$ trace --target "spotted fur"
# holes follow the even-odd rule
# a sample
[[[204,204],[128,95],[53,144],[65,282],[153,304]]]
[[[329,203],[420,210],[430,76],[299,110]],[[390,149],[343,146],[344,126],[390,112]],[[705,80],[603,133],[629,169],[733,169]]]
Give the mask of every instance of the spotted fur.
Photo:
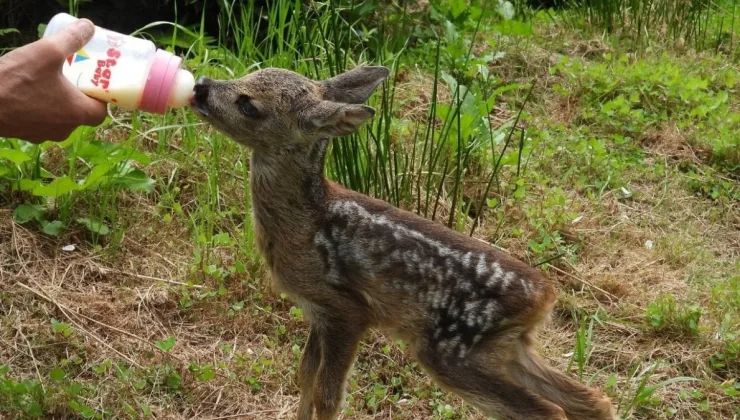
[[[389,73],[383,67],[361,67],[320,83],[285,70],[266,69],[232,81],[200,80],[195,89],[194,109],[212,125],[252,150],[250,178],[257,245],[265,257],[275,286],[302,307],[311,325],[297,376],[301,397],[297,413],[298,420],[335,420],[340,409],[345,381],[364,331],[375,327],[406,341],[413,356],[441,386],[455,392],[487,414],[503,419],[613,420],[610,399],[552,369],[533,351],[535,328],[547,319],[556,297],[552,284],[537,270],[487,244],[379,200],[350,191],[324,178],[324,162],[329,137],[351,134],[375,113],[363,104]],[[246,101],[252,106],[247,116],[241,108]]]

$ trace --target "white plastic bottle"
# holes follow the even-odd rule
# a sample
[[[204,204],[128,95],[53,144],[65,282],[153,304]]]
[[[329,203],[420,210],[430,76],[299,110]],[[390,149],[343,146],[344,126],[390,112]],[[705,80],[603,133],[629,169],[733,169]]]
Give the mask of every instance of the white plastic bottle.
[[[187,105],[195,84],[193,75],[188,71],[181,68],[182,58],[158,48],[150,41],[110,31],[96,26],[94,36],[90,42],[74,54],[68,57],[63,65],[62,74],[87,95],[109,103],[113,103],[126,110],[133,110],[137,109],[153,113],[164,114],[168,108],[178,108]],[[45,30],[44,37],[51,36],[78,19],[66,13],[61,13],[52,18]]]

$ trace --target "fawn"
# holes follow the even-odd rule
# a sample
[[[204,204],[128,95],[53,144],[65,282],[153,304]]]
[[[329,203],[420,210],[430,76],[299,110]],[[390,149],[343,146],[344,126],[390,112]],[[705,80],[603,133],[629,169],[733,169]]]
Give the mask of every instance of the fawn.
[[[296,377],[301,393],[297,411],[297,420],[335,420],[343,403],[345,382],[364,331],[375,327],[405,341],[414,357],[442,388],[452,391],[488,415],[502,419],[615,420],[610,399],[549,367],[533,348],[535,329],[548,318],[557,295],[551,283],[537,270],[480,241],[382,201],[349,190],[324,178],[325,155],[330,137],[350,135],[375,114],[374,109],[363,104],[390,73],[386,67],[361,66],[330,79],[316,82],[288,70],[264,69],[235,80],[200,79],[193,90],[192,107],[200,117],[237,142],[251,149],[250,176],[256,243],[268,266],[274,287],[302,308],[311,325]]]

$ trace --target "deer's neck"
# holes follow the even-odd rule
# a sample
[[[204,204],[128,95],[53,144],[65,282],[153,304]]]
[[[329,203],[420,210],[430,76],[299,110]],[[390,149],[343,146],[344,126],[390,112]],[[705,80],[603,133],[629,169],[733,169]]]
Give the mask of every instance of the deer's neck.
[[[316,218],[320,216],[325,205],[326,195],[326,186],[324,176],[324,161],[328,140],[322,139],[309,146],[292,146],[276,151],[267,152],[255,150],[251,156],[250,183],[252,198],[253,214],[264,236],[294,236],[311,228],[317,222]]]

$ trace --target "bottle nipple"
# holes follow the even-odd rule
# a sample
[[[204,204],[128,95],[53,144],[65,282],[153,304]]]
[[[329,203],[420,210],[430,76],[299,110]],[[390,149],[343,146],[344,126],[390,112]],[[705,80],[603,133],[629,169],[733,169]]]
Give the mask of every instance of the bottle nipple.
[[[176,74],[169,100],[169,107],[178,108],[188,105],[195,85],[194,76],[188,70],[180,69]]]

